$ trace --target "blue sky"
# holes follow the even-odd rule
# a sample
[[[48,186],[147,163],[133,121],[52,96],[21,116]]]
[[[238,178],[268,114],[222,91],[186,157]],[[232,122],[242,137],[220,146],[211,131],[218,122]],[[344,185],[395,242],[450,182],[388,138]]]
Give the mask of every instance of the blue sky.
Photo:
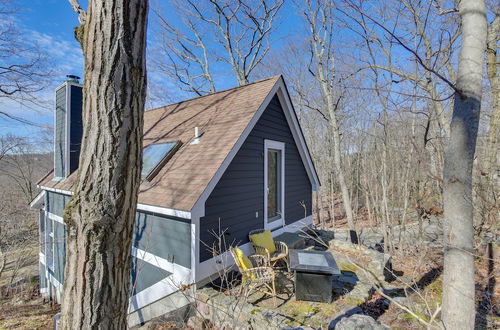
[[[79,44],[74,40],[73,29],[78,23],[77,15],[73,11],[68,0],[18,0],[15,5],[19,10],[14,19],[19,29],[28,40],[36,42],[44,51],[48,53],[53,63],[54,76],[52,80],[52,86],[39,96],[49,101],[44,108],[34,107],[28,104],[20,104],[6,100],[0,100],[0,109],[14,115],[24,118],[41,125],[51,125],[53,120],[52,111],[52,96],[54,88],[64,80],[66,74],[74,74],[83,77],[83,59]],[[300,20],[291,4],[287,3],[281,10],[280,16],[275,33],[273,47],[279,47],[284,40],[291,35],[297,33],[300,28]],[[40,129],[0,116],[0,134],[9,133],[19,135],[35,134]],[[169,87],[169,91],[174,95],[173,100],[178,101],[189,96],[177,91],[174,83],[150,73],[148,79],[158,81]],[[226,68],[216,68],[217,73],[221,73],[220,88],[230,88],[237,82],[224,78]],[[148,41],[148,47],[151,48],[151,43],[155,42],[155,27],[152,20],[153,15],[150,11],[150,19]],[[167,18],[176,21],[174,11],[167,11]],[[87,7],[86,1],[80,1],[83,9]],[[160,5],[168,7],[168,1],[164,0]],[[150,5],[156,5],[152,1]]]
[[[14,18],[16,24],[23,37],[37,43],[50,57],[53,63],[54,76],[52,85],[46,92],[41,94],[40,97],[48,100],[52,100],[53,89],[64,80],[66,74],[72,73],[81,76],[83,72],[83,59],[79,45],[73,38],[73,27],[78,24],[77,16],[72,10],[68,1],[62,0],[20,0],[15,3],[18,10]],[[33,106],[29,104],[20,104],[6,100],[0,100],[0,108],[4,111],[23,118],[41,125],[51,125],[53,120],[51,104],[47,104],[45,108]],[[0,116],[0,134],[28,135],[36,132],[40,129]]]

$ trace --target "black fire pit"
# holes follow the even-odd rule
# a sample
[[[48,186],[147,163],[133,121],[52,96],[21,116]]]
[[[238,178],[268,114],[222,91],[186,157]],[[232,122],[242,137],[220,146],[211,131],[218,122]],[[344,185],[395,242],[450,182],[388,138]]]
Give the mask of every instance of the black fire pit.
[[[337,265],[331,253],[320,251],[309,251],[289,249],[290,267],[295,273],[295,290],[296,300],[323,302],[331,303],[333,291],[333,276],[341,274]]]

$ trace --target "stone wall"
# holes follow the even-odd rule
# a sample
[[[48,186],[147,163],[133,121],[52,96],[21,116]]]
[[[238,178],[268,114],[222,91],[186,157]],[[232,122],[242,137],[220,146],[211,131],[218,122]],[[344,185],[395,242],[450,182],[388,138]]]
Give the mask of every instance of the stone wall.
[[[188,321],[188,325],[197,328],[201,325],[206,327],[215,326],[218,328],[241,329],[279,329],[288,328],[290,323],[289,319],[280,314],[278,310],[273,310],[256,306],[246,302],[244,297],[234,295],[224,294],[209,287],[205,287],[197,290],[195,303],[196,315]]]

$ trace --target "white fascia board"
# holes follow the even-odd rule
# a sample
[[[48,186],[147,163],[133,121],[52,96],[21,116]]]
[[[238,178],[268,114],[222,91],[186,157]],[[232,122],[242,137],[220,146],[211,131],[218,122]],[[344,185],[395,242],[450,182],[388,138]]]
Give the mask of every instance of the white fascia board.
[[[195,279],[196,283],[207,279],[214,280],[218,278],[228,269],[234,265],[234,261],[229,251],[227,251],[219,255],[197,264],[195,271]],[[302,219],[280,228],[272,231],[272,236],[275,237],[285,232],[296,232],[305,227],[312,225],[312,216],[309,216]],[[249,242],[242,245],[238,246],[245,254],[250,255],[254,253],[251,243]]]
[[[318,191],[320,183],[315,169],[307,146],[301,130],[285,84],[282,76],[276,83],[268,94],[259,108],[219,168],[193,207],[191,213],[193,217],[203,217],[205,214],[205,203],[213,190],[245,141],[269,104],[273,97],[277,94],[284,112],[293,137],[307,173],[312,184],[312,191]]]
[[[280,84],[280,88],[278,91],[278,97],[282,106],[290,128],[296,144],[298,146],[298,150],[304,164],[312,185],[313,192],[319,190],[320,182],[316,171],[308,148],[297,118],[296,114],[283,78],[281,78],[278,83]]]
[[[64,190],[61,189],[48,187],[40,185],[37,185],[37,188],[48,191],[70,196],[74,194],[73,193],[72,191]]]
[[[137,209],[140,210],[147,211],[149,212],[178,217],[178,218],[191,219],[191,212],[187,211],[174,209],[155,206],[139,203],[138,202]]]
[[[30,209],[34,209],[33,210],[37,209],[41,209],[44,202],[45,191],[43,189],[32,201],[30,204]]]
[[[173,216],[186,219],[191,219],[191,212],[187,211],[168,208],[157,206],[155,206],[139,203],[137,205],[137,210],[145,211],[169,216]],[[37,187],[41,189],[62,194],[71,196],[73,193],[72,191],[64,190],[38,185]]]

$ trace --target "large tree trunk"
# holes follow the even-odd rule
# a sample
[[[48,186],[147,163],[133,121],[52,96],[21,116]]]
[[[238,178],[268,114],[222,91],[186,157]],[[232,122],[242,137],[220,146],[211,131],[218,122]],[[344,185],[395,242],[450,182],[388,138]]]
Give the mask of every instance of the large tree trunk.
[[[497,181],[498,171],[496,167],[500,162],[499,142],[500,138],[500,81],[498,67],[497,43],[499,39],[500,25],[500,0],[498,4],[496,17],[490,25],[488,29],[487,46],[486,52],[487,56],[486,62],[487,66],[487,72],[491,89],[492,107],[492,111],[485,155],[485,160],[484,169],[488,175],[490,181],[494,186]]]
[[[62,309],[62,329],[123,329],[127,327],[127,311],[129,300],[131,243],[140,179],[142,150],[143,120],[146,86],[145,52],[148,0],[142,0],[91,0],[81,26],[77,30],[77,37],[82,45],[85,61],[83,113],[84,130],[77,182],[74,189],[74,194],[65,211],[64,217],[67,225],[67,251]]]
[[[444,180],[444,200],[445,234],[446,244],[444,254],[443,294],[443,303],[442,318],[446,329],[473,329],[475,316],[474,281],[473,238],[472,172],[477,135],[481,102],[483,70],[486,40],[486,15],[484,2],[480,0],[461,0],[459,4],[459,10],[462,20],[462,44],[459,58],[457,88],[461,93],[456,93],[451,128],[450,138],[445,154],[445,162],[443,174]]]
[[[342,165],[341,151],[340,140],[340,134],[333,102],[328,102],[330,120],[330,130],[333,137],[333,159],[334,165],[341,191],[344,209],[346,213],[347,220],[350,233],[351,242],[358,244],[358,242],[351,203],[351,199],[349,191],[345,177],[344,169]]]

